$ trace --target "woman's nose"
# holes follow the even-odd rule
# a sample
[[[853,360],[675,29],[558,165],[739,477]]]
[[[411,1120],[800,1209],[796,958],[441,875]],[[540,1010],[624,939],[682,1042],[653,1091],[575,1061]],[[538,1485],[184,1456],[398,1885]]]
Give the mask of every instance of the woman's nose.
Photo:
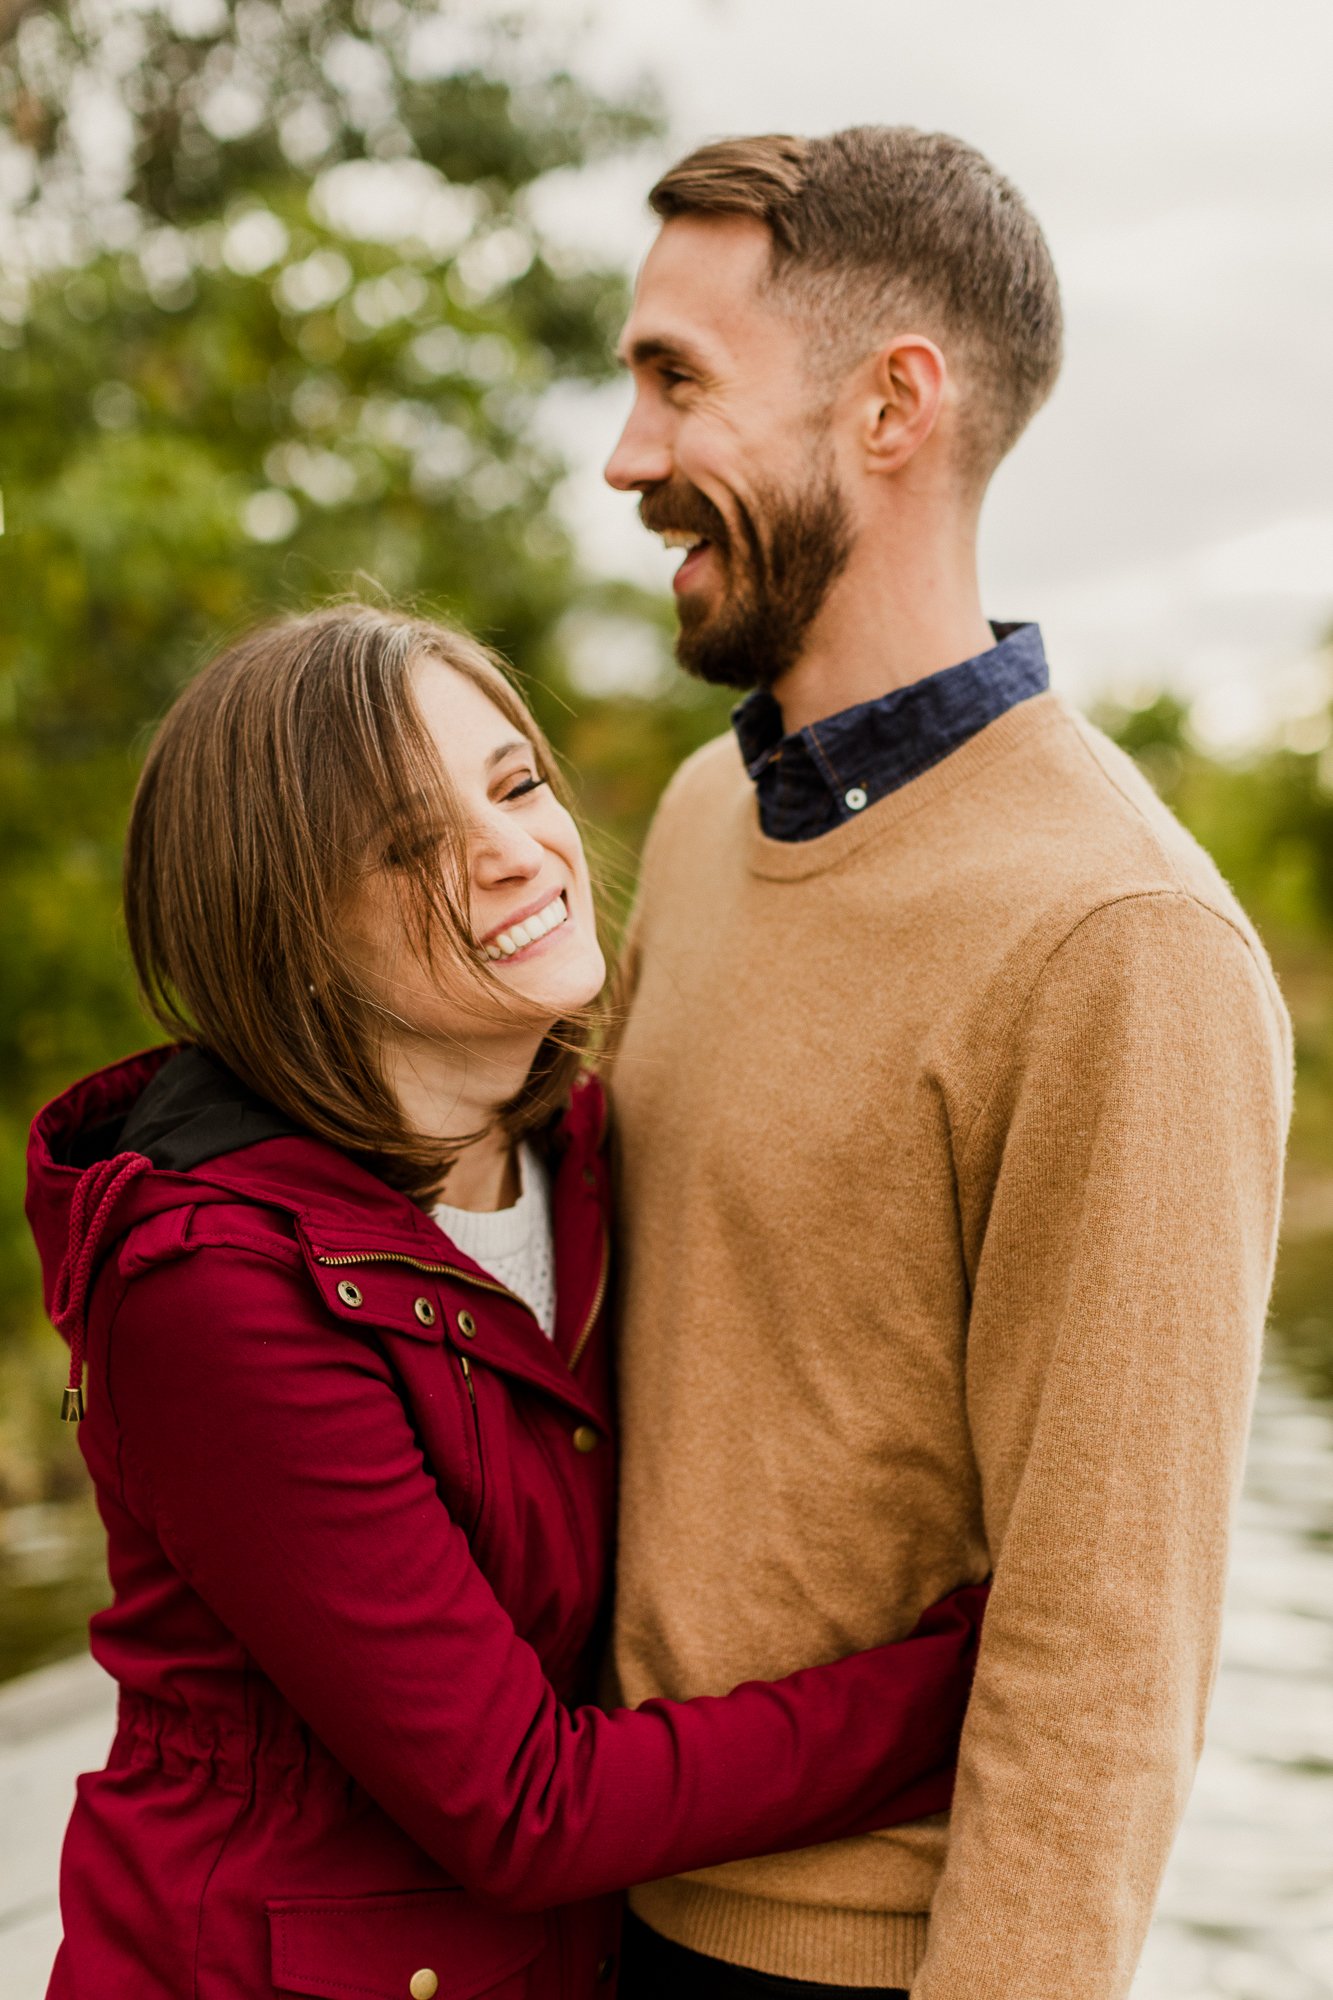
[[[507,815],[487,814],[474,819],[470,844],[470,861],[474,878],[480,886],[487,887],[509,880],[527,880],[537,876],[543,864],[545,851],[540,842]]]

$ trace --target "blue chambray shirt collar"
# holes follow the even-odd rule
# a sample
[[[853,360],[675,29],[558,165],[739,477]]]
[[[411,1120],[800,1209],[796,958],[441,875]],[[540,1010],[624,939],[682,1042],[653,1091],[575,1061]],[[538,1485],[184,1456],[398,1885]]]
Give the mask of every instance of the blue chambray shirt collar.
[[[929,769],[1011,708],[1049,688],[1049,670],[1037,624],[992,624],[996,645],[981,654],[870,701],[849,708],[789,735],[784,733],[780,705],[769,691],[756,688],[734,709],[731,720],[750,776],[756,786],[762,831],[775,840],[800,841],[819,837]]]

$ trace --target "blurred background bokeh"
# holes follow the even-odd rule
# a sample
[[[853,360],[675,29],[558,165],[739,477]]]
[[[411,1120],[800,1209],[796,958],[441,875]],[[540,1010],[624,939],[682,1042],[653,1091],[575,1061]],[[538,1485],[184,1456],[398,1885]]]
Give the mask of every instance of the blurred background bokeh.
[[[138,762],[154,720],[209,649],[257,615],[356,589],[457,617],[507,653],[571,771],[621,905],[654,801],[680,757],[726,724],[727,703],[677,675],[662,556],[596,479],[625,402],[609,359],[636,258],[650,237],[641,196],[667,157],[720,131],[903,121],[963,131],[1018,181],[1047,225],[1067,287],[1066,382],[998,481],[984,547],[991,614],[1042,620],[1057,682],[1109,727],[1216,858],[1268,941],[1296,1020],[1300,1088],[1248,1547],[1235,1756],[1250,1775],[1269,1766],[1297,1789],[1255,1797],[1200,1874],[1225,1877],[1266,1815],[1276,1840],[1333,1809],[1333,1728],[1316,1686],[1332,1659],[1333,1464],[1325,1409],[1333,1395],[1333,446],[1326,378],[1333,345],[1333,16],[1322,3],[1130,0],[1103,19],[1043,0],[922,10],[891,0],[828,0],[818,8],[684,0],[672,8],[534,0],[523,12],[458,0],[86,0],[70,6],[0,0],[0,1415],[0,1679],[77,1651],[106,1581],[76,1444],[55,1419],[63,1355],[44,1321],[21,1209],[25,1132],[34,1108],[73,1077],[152,1039],[136,1006],[116,907],[121,833]],[[1165,1994],[1289,2000],[1333,1993],[1333,1908],[1303,1835],[1263,1881],[1277,1915],[1240,1923],[1230,1905],[1184,1925]]]

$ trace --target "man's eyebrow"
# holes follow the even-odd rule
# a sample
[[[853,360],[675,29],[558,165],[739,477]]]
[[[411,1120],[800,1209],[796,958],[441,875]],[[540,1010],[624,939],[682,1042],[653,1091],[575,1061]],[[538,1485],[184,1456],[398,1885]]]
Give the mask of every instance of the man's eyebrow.
[[[686,341],[665,336],[641,336],[618,349],[618,357],[624,365],[634,368],[661,362],[680,363],[693,370],[701,370],[704,365],[702,355]]]

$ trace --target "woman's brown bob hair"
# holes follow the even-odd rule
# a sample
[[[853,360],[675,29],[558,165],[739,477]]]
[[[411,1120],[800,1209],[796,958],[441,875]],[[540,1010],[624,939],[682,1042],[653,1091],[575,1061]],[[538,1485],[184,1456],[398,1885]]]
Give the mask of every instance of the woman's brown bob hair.
[[[266,625],[213,659],[179,697],[156,734],[133,803],[125,858],[124,903],[130,945],[145,1004],[170,1035],[214,1053],[254,1091],[303,1127],[354,1155],[417,1200],[435,1194],[457,1149],[409,1129],[378,1058],[386,1015],[362,990],[345,947],[349,898],[366,867],[385,862],[412,947],[429,967],[446,964],[484,1020],[494,978],[472,937],[467,911],[466,827],[412,693],[411,668],[424,657],[438,659],[477,685],[533,747],[540,774],[567,803],[551,748],[494,656],[465,633],[407,615],[352,604]],[[590,1011],[547,1032],[524,1086],[498,1115],[513,1136],[542,1128],[563,1107],[594,1030]]]

